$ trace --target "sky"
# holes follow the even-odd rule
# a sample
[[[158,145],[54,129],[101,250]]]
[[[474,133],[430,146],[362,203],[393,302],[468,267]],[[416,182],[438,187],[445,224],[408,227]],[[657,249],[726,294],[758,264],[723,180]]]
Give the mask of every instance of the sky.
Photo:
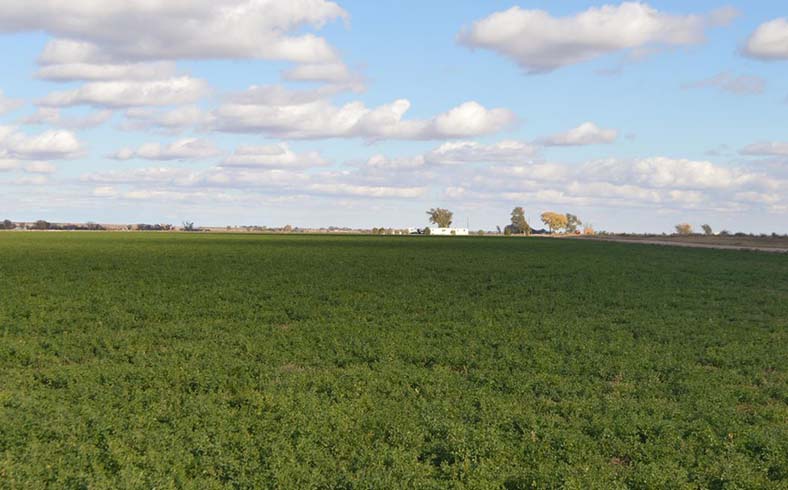
[[[503,1],[151,0],[100,2],[93,0],[0,0],[0,52],[4,53],[0,90],[0,220],[117,223],[179,223],[190,220],[199,226],[251,225],[284,226],[410,227],[427,225],[426,209],[440,206],[454,211],[455,225],[487,230],[508,224],[511,208],[521,205],[535,228],[543,211],[571,213],[596,229],[617,232],[671,232],[677,223],[708,224],[715,230],[788,233],[788,13],[783,2],[660,1],[611,3],[580,1]]]

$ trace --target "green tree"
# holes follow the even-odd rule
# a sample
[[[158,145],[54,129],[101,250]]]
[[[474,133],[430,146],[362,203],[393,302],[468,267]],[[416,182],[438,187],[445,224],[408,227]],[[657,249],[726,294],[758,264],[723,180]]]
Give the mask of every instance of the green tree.
[[[520,234],[530,235],[531,228],[527,222],[525,216],[524,209],[521,207],[515,207],[511,213],[511,222],[512,232]]]
[[[447,209],[441,208],[433,208],[426,212],[429,217],[429,221],[439,227],[444,228],[450,227],[452,222],[453,217],[453,213]]]
[[[567,223],[566,228],[567,233],[576,233],[578,229],[582,224],[582,223],[577,216],[569,213],[567,213],[566,216]]]
[[[544,224],[549,227],[551,234],[561,230],[566,228],[567,224],[567,219],[566,215],[549,211],[542,213],[541,218]]]
[[[15,228],[15,224],[11,221],[7,219],[0,223],[0,229],[11,230]]]
[[[703,224],[702,227],[703,231],[705,235],[712,235],[713,233],[713,231],[710,225],[706,224]]]

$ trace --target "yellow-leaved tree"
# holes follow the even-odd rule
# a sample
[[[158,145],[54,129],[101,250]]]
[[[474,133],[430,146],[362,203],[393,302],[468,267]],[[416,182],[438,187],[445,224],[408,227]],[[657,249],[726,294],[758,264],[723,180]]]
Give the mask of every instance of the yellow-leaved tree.
[[[541,218],[544,224],[549,228],[551,233],[554,233],[561,230],[566,228],[568,223],[567,215],[549,211],[542,213]]]

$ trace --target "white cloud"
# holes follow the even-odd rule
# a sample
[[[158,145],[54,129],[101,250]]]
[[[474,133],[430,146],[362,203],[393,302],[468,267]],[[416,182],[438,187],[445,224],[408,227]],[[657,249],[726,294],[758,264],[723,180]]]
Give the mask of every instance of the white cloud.
[[[695,161],[684,159],[674,159],[663,157],[654,157],[632,161],[614,160],[602,160],[589,163],[584,166],[581,174],[588,179],[607,181],[617,183],[629,183],[654,188],[691,189],[728,189],[749,186],[764,188],[773,187],[769,179],[765,176],[737,169],[719,166],[707,161]]]
[[[188,138],[179,140],[165,146],[159,143],[147,143],[134,150],[127,148],[121,149],[110,157],[119,160],[127,160],[135,158],[140,159],[165,161],[170,160],[196,160],[210,158],[217,156],[221,153],[211,142],[195,138]]]
[[[86,174],[82,176],[81,180],[88,182],[117,184],[122,183],[149,184],[177,184],[175,183],[187,184],[194,179],[190,178],[196,173],[188,169],[165,167],[150,167],[148,168],[128,169]]]
[[[541,163],[506,167],[494,167],[490,169],[492,174],[507,177],[519,178],[536,181],[551,181],[555,182],[566,181],[572,174],[571,170],[566,166],[553,163]]]
[[[451,165],[455,164],[500,162],[523,163],[529,160],[537,154],[537,150],[535,146],[519,141],[506,140],[487,145],[472,141],[452,141],[444,143],[427,154],[426,159],[431,162]]]
[[[335,3],[324,0],[151,0],[140,2],[97,2],[93,0],[28,0],[24,2],[0,2],[0,32],[43,31],[57,38],[45,50],[41,60],[48,63],[151,60],[252,58],[288,60],[309,63],[336,60],[336,52],[325,40],[310,33],[301,33],[304,26],[320,27],[331,20],[347,19],[347,13]]]
[[[784,60],[788,59],[788,18],[778,18],[761,24],[749,37],[743,50],[745,55],[754,58],[765,60]]]
[[[85,63],[67,63],[44,66],[37,71],[35,76],[40,79],[65,82],[85,80],[98,81],[113,81],[122,80],[126,81],[139,80],[158,80],[171,78],[176,75],[175,62],[153,62],[148,63],[99,64]]]
[[[23,119],[24,124],[44,124],[61,128],[72,129],[84,129],[96,127],[111,119],[113,112],[110,110],[99,110],[93,111],[84,116],[63,116],[59,108],[49,107],[39,107],[35,113]]]
[[[506,140],[491,144],[485,144],[473,141],[459,140],[445,142],[433,150],[419,155],[393,158],[382,154],[373,155],[366,163],[365,167],[369,169],[386,170],[417,170],[430,166],[459,165],[481,163],[527,163],[537,154],[537,149],[532,145],[520,141]]]
[[[758,156],[769,156],[788,157],[788,142],[762,142],[748,145],[740,151],[740,154]]]
[[[717,11],[708,16],[700,15],[675,15],[658,11],[646,4],[637,2],[625,2],[619,5],[609,5],[594,7],[570,17],[554,17],[543,10],[527,10],[516,6],[504,11],[497,12],[475,22],[471,27],[460,34],[459,40],[468,47],[490,49],[510,58],[530,73],[547,72],[568,65],[587,61],[609,53],[625,50],[646,49],[654,45],[671,45],[676,46],[697,44],[704,40],[706,27],[733,19],[729,11]]]
[[[81,154],[83,150],[81,144],[72,132],[64,130],[50,130],[34,135],[28,135],[18,131],[15,127],[0,126],[0,159],[38,160],[75,158]]]
[[[608,207],[612,209],[623,209],[631,207],[646,207],[656,210],[670,209],[684,211],[698,209],[717,212],[744,211],[758,205],[773,211],[786,204],[788,182],[775,174],[690,160],[654,157],[629,160],[612,159],[589,162],[581,166],[553,163],[493,167],[479,170],[461,180],[453,180],[450,185],[464,188],[463,202],[472,201],[488,202],[493,201],[518,202],[547,207],[560,205]]]
[[[10,183],[16,186],[35,186],[44,185],[49,183],[48,177],[44,175],[35,175],[27,177],[22,177],[12,180]]]
[[[339,88],[345,88],[354,91],[359,92],[364,90],[365,86],[363,78],[359,74],[353,73],[342,61],[333,61],[335,62],[321,63],[302,64],[283,72],[283,79],[290,81],[325,82],[333,85]]]
[[[699,88],[717,88],[721,90],[739,95],[754,95],[761,94],[765,91],[766,82],[763,78],[756,76],[741,75],[736,76],[726,72],[722,72],[710,78],[698,81],[683,84],[682,87],[686,89]]]
[[[19,166],[19,161],[16,159],[2,157],[2,151],[0,151],[0,172],[4,172],[17,169]]]
[[[391,158],[381,154],[376,154],[369,158],[366,164],[367,168],[387,170],[404,170],[417,169],[426,166],[426,159],[421,155],[413,157],[407,157]]]
[[[451,138],[476,136],[495,132],[513,123],[516,118],[512,112],[505,109],[488,109],[474,101],[466,102],[435,118],[431,129],[434,134],[440,137],[447,137]]]
[[[323,166],[328,164],[318,152],[313,151],[302,153],[297,153],[290,149],[286,143],[262,146],[239,146],[234,153],[222,162],[221,167],[270,168],[305,168]]]
[[[17,109],[23,105],[25,105],[23,101],[17,99],[13,99],[6,97],[1,89],[0,92],[0,115],[5,114]]]
[[[618,131],[614,129],[604,129],[591,122],[586,122],[564,133],[557,134],[543,139],[539,142],[547,146],[576,146],[613,143],[618,138]]]
[[[94,188],[93,195],[97,197],[114,197],[118,195],[117,191],[114,187],[110,186],[99,186]]]
[[[81,105],[89,105],[103,107],[114,107],[155,106],[177,105],[193,103],[209,93],[209,87],[205,81],[186,76],[163,80],[145,81],[128,81],[130,80],[90,82],[76,89],[51,93],[40,101],[40,105],[48,107],[59,107]]]
[[[44,174],[50,174],[56,172],[57,168],[56,166],[50,163],[46,162],[30,162],[24,166],[24,171],[29,173]]]
[[[153,193],[169,192],[172,187],[183,189],[206,189],[219,187],[224,188],[267,190],[274,193],[294,195],[343,196],[357,198],[379,198],[384,199],[421,197],[426,191],[426,187],[382,185],[362,185],[340,181],[336,176],[322,176],[316,179],[302,172],[283,169],[241,169],[218,167],[206,170],[193,170],[178,168],[159,167],[159,168],[130,169],[88,174],[83,175],[81,181],[99,185],[106,190],[106,197],[114,197],[120,193],[112,186],[123,185],[137,185],[132,191],[139,197]],[[127,198],[129,193],[122,193]]]
[[[423,196],[426,192],[426,188],[422,187],[402,187],[380,186],[366,186],[337,183],[318,183],[307,186],[307,190],[313,193],[333,195],[344,195],[358,197],[385,198],[415,198]]]
[[[360,100],[337,106],[316,91],[295,92],[273,87],[251,87],[248,91],[235,97],[214,111],[216,128],[220,131],[262,133],[278,137],[306,139],[311,138],[358,137],[370,140],[387,139],[438,139],[474,136],[497,132],[511,125],[517,119],[511,111],[504,109],[488,109],[476,102],[467,102],[447,112],[427,120],[406,120],[402,119],[411,106],[409,100],[402,99],[374,108],[367,108]]]
[[[128,109],[125,113],[125,120],[120,129],[135,130],[162,130],[169,133],[176,133],[189,128],[199,128],[209,125],[213,120],[213,115],[193,105],[187,105],[164,111],[145,107],[137,107]]]

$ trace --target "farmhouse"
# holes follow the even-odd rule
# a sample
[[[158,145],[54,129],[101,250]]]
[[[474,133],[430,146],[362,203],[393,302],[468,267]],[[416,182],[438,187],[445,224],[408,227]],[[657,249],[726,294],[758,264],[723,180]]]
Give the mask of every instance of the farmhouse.
[[[445,228],[439,227],[437,228],[430,228],[430,235],[447,235],[466,236],[470,234],[467,228]]]

